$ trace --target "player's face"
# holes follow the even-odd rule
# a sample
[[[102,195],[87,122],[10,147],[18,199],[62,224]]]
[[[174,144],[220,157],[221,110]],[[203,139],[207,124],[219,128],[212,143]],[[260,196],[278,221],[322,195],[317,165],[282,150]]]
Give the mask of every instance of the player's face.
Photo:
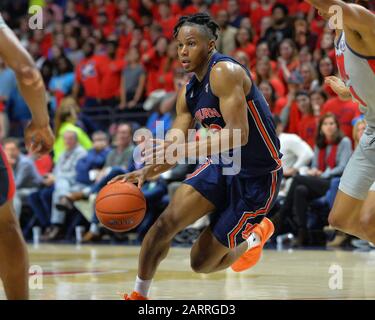
[[[198,27],[190,26],[183,26],[179,31],[177,38],[178,52],[178,56],[181,63],[186,72],[194,72],[206,65],[207,59],[210,52],[214,47],[215,41],[207,39],[207,37],[200,31]]]

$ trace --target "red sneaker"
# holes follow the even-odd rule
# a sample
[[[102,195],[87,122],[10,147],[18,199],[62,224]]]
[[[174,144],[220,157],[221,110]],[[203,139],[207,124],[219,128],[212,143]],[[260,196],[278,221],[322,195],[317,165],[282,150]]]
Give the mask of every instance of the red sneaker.
[[[236,272],[240,272],[250,268],[257,264],[261,256],[262,250],[264,245],[274,232],[274,226],[271,220],[264,218],[252,231],[260,236],[261,242],[260,244],[248,250],[237,260],[231,265],[232,270]]]
[[[149,299],[143,296],[137,292],[133,291],[130,295],[126,294],[123,295],[123,299],[126,300],[149,300]]]

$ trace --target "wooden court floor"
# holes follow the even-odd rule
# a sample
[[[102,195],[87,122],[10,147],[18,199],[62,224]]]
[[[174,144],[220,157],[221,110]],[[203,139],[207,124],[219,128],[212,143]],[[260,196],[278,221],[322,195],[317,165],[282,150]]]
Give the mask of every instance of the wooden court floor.
[[[313,250],[265,250],[261,261],[252,269],[242,273],[236,273],[230,270],[207,275],[194,273],[190,270],[189,259],[189,248],[172,248],[167,259],[162,263],[153,284],[150,296],[154,299],[284,299],[375,299],[375,251],[366,252]],[[37,246],[29,245],[31,272],[43,272],[43,276],[31,276],[31,299],[120,299],[116,292],[131,291],[136,274],[139,246],[113,246],[41,245]],[[5,299],[4,293],[0,284],[0,299]]]

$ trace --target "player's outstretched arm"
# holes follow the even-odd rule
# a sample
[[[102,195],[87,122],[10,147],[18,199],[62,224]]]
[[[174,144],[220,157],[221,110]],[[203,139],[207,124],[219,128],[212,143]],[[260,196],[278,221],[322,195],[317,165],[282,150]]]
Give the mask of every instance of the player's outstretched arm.
[[[49,125],[49,118],[47,108],[45,87],[40,73],[36,67],[34,61],[28,53],[23,47],[13,32],[7,26],[3,26],[0,30],[0,55],[4,61],[15,73],[17,80],[19,89],[28,106],[32,114],[32,120],[25,133],[25,142],[30,151],[38,155],[47,153],[52,149],[53,143],[53,135]]]
[[[305,0],[324,14],[329,15],[329,11],[332,6],[337,6],[341,7],[343,15],[343,24],[348,28],[359,33],[364,34],[371,32],[373,33],[375,29],[375,15],[368,10],[362,6],[355,4],[346,3],[340,0]],[[331,14],[335,13],[332,10]]]

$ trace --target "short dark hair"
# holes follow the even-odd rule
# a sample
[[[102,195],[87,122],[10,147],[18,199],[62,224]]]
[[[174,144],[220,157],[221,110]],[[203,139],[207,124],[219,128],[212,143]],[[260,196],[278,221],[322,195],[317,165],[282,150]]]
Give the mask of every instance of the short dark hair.
[[[204,30],[207,35],[209,39],[217,40],[218,36],[218,32],[220,28],[218,24],[214,21],[210,15],[206,13],[199,13],[189,16],[182,16],[177,23],[174,28],[173,34],[175,39],[176,38],[181,27],[185,25],[195,25],[199,26]]]
[[[323,90],[320,87],[319,89],[315,89],[311,91],[310,91],[309,95],[311,99],[311,96],[315,94],[319,94],[322,98],[323,96],[324,101],[327,101],[328,97],[327,93]]]
[[[300,96],[308,96],[306,97],[310,98],[309,92],[305,90],[301,90],[297,91],[295,96],[297,97]]]
[[[276,9],[281,9],[283,11],[284,15],[286,15],[287,16],[289,12],[288,7],[281,3],[276,3],[272,8],[272,12],[273,14]]]
[[[101,130],[96,130],[98,131],[94,131],[91,137],[93,141],[94,136],[100,135],[105,137],[105,139],[109,141],[109,135],[105,132]]]
[[[125,126],[125,125],[129,127],[131,131],[131,134],[133,134],[134,129],[132,124],[133,123],[129,122],[123,121],[125,122],[119,122],[117,126],[118,129],[120,126]]]

